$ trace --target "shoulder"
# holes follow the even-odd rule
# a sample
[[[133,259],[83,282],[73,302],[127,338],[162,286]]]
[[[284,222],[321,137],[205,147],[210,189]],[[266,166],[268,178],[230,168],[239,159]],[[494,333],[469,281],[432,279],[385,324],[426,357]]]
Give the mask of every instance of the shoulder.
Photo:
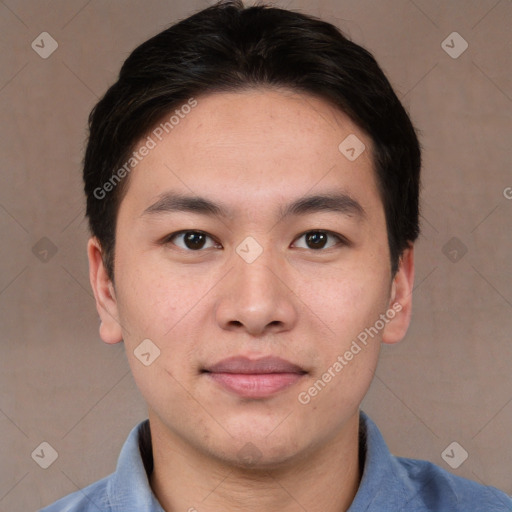
[[[411,489],[417,491],[412,495],[410,505],[417,511],[456,512],[466,512],[470,510],[474,512],[512,512],[512,498],[496,488],[484,485],[453,474],[430,462],[423,460],[395,457],[396,463],[402,473],[402,482]]]
[[[350,512],[499,512],[512,512],[512,498],[496,488],[484,485],[453,474],[429,461],[394,456],[390,452],[377,426],[365,413],[361,411],[360,449],[364,456],[364,467],[361,485]]]
[[[66,496],[52,504],[40,510],[39,512],[97,512],[100,510],[106,512],[111,510],[110,502],[107,490],[112,474],[84,488]]]
[[[150,434],[147,419],[133,428],[129,434],[121,450],[115,471],[110,475],[79,490],[40,510],[39,512],[139,512],[143,510],[162,511],[152,491],[147,477],[152,468],[152,454]]]

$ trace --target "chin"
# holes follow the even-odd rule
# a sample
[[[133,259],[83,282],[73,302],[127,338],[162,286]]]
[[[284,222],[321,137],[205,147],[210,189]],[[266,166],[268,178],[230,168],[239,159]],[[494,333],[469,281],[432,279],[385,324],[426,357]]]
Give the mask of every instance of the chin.
[[[284,468],[295,464],[298,459],[305,457],[306,447],[302,447],[299,439],[294,439],[294,433],[283,429],[278,437],[274,424],[273,428],[266,428],[251,436],[250,430],[254,431],[254,424],[252,429],[246,429],[245,433],[222,440],[227,444],[212,452],[212,456],[222,459],[223,463],[251,471]]]

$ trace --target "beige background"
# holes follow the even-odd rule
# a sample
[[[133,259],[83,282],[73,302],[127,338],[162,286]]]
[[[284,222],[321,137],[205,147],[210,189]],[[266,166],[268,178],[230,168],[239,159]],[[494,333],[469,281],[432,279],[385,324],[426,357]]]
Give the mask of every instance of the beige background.
[[[511,239],[512,199],[511,145],[512,69],[511,45],[512,3],[508,0],[448,1],[443,0],[327,1],[300,0],[276,3],[326,18],[341,27],[351,38],[374,52],[419,128],[424,149],[422,236],[418,243],[413,321],[405,341],[396,346],[384,347],[376,378],[363,406],[380,427],[392,451],[397,455],[430,460],[452,472],[512,492],[512,342],[512,298]],[[133,48],[174,21],[206,5],[206,1],[5,0],[0,3],[0,101],[1,123],[0,226],[2,245],[0,264],[0,314],[1,336],[0,379],[0,512],[25,512],[39,508],[112,472],[125,436],[136,423],[146,417],[145,406],[133,381],[121,346],[108,346],[99,341],[98,320],[89,285],[85,246],[87,237],[80,167],[88,112],[118,74],[121,64]],[[45,440],[58,452],[58,459],[46,470],[35,463],[30,454]],[[451,469],[440,455],[455,440],[470,454],[458,469]],[[30,45],[45,30],[59,43],[56,52],[43,60]],[[456,60],[443,51],[441,43],[456,30],[470,45]]]

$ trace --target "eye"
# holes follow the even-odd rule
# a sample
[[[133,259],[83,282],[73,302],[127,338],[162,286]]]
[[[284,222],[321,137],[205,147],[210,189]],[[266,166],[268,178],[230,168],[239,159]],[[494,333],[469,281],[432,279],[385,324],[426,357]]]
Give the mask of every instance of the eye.
[[[213,238],[204,232],[196,230],[184,230],[168,235],[162,242],[166,244],[171,243],[184,250],[198,252],[204,249],[221,246]],[[306,246],[301,248],[316,250],[325,249],[329,249],[337,245],[349,245],[349,242],[343,237],[329,231],[321,230],[311,230],[300,235],[296,240],[305,239]],[[326,245],[329,237],[338,241],[330,245]],[[207,243],[208,239],[212,242],[208,247]],[[176,243],[176,240],[181,240],[181,243]]]
[[[215,242],[211,247],[205,246],[206,240],[209,239],[213,241],[212,237],[201,231],[191,230],[186,231],[182,231],[175,233],[171,234],[164,239],[164,243],[172,243],[185,250],[198,251],[205,248],[209,248],[215,246]],[[183,245],[174,242],[175,239],[179,239],[183,240]]]
[[[337,245],[349,245],[347,240],[341,236],[328,231],[318,230],[314,230],[303,233],[298,239],[305,238],[307,246],[305,247],[299,247],[301,248],[317,250],[322,249],[328,249]],[[334,238],[338,240],[338,244],[333,244],[327,247],[326,248],[326,243],[329,237]]]

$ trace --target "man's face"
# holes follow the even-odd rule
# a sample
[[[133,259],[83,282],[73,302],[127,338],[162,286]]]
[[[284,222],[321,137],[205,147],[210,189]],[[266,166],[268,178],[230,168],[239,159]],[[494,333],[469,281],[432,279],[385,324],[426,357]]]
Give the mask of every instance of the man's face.
[[[398,342],[408,326],[410,307],[379,320],[408,289],[401,270],[392,284],[384,209],[377,188],[371,157],[371,141],[349,118],[323,101],[310,96],[261,89],[234,93],[220,93],[196,98],[198,104],[160,141],[152,135],[157,144],[131,172],[129,185],[118,214],[115,259],[115,292],[99,308],[103,321],[103,338],[110,343],[124,340],[127,356],[135,379],[149,407],[152,424],[160,426],[171,439],[223,460],[240,461],[240,450],[249,442],[256,446],[260,465],[283,463],[332,441],[358,413],[358,407],[370,384],[377,363],[380,341]],[[296,364],[303,372],[270,376],[211,374],[204,370],[233,355],[256,360],[270,355]],[[226,216],[173,209],[165,194],[199,196],[226,209]],[[288,204],[313,196],[326,194],[346,197],[338,208],[320,206],[321,200],[282,216]],[[146,367],[133,352],[147,338],[160,349],[160,355]],[[349,158],[353,152],[337,147],[351,134],[367,147],[357,159]],[[367,333],[366,345],[358,340],[359,352],[352,343],[363,331]],[[145,350],[142,359],[152,360],[156,352]]]

